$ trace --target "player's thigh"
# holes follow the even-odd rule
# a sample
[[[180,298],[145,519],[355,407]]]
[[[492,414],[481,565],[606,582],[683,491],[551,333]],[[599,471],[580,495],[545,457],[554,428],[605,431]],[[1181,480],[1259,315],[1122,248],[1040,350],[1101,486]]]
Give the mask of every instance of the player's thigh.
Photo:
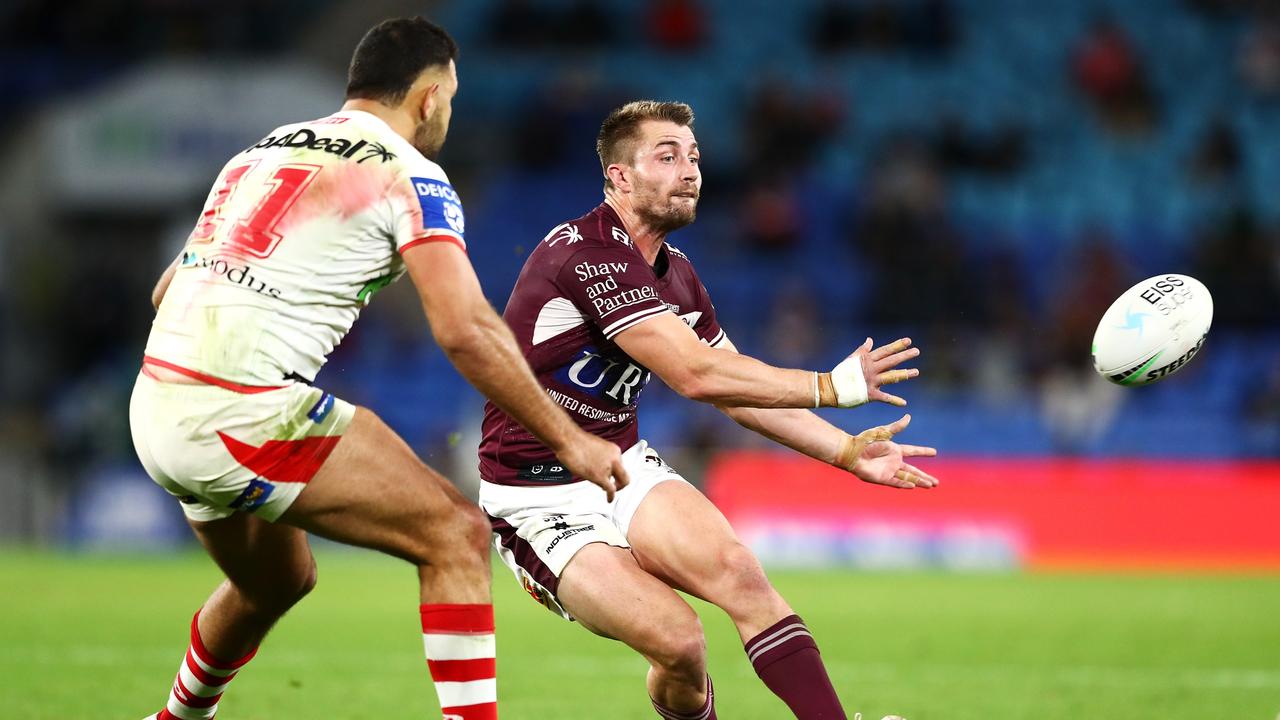
[[[425,465],[395,432],[368,409],[358,407],[350,424],[322,466],[280,520],[336,541],[384,551],[416,563],[436,559],[440,551],[471,545],[478,553],[487,549],[489,527],[481,512],[444,477]]]
[[[704,643],[699,619],[693,610],[671,587],[643,570],[627,550],[603,543],[591,543],[578,550],[562,571],[556,597],[581,625],[597,634],[621,641],[650,659],[665,663],[701,654]]]
[[[639,565],[646,571],[679,589],[723,607],[728,604],[750,602],[752,594],[775,595],[754,555],[738,538],[723,514],[697,489],[685,482],[669,481],[658,484],[645,497],[631,521],[627,537]]]
[[[316,572],[314,558],[305,532],[295,527],[267,521],[252,514],[236,513],[226,518],[205,522],[193,520],[188,521],[198,539],[215,562],[233,584],[253,600],[266,601],[277,599],[288,602],[304,594],[315,584]]]

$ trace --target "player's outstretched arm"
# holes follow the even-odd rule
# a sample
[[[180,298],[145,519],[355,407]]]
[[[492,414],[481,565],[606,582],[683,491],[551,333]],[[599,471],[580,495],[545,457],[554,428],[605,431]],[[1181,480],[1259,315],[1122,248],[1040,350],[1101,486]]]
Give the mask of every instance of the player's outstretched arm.
[[[890,426],[873,428],[853,437],[810,411],[801,409],[728,407],[720,406],[720,410],[740,425],[791,449],[850,472],[864,481],[904,488],[931,488],[937,484],[936,478],[905,462],[903,457],[932,456],[937,452],[934,448],[899,444],[888,440],[909,424],[909,415]],[[732,353],[737,349],[726,339],[723,347]]]
[[[584,432],[547,395],[531,371],[507,325],[489,305],[467,256],[451,242],[418,245],[404,252],[404,262],[419,292],[434,338],[461,374],[488,398],[514,418],[554,452],[561,463],[575,475],[603,487],[611,502],[615,491],[629,483],[617,445]]]
[[[918,376],[917,369],[897,369],[897,365],[919,355],[918,349],[910,347],[910,339],[904,338],[890,345],[873,349],[870,339],[829,373],[779,368],[730,350],[709,347],[674,313],[663,313],[618,333],[614,340],[627,354],[654,372],[679,394],[692,399],[728,407],[782,408],[852,407],[874,400],[905,406],[905,400],[882,391],[880,387]]]

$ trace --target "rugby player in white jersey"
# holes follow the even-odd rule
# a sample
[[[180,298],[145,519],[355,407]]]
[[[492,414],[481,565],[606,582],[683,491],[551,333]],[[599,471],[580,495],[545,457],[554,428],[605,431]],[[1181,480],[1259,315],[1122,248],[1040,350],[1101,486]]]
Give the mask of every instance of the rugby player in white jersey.
[[[490,594],[489,523],[447,480],[423,464],[397,435],[375,416],[309,384],[375,292],[408,271],[419,293],[435,339],[464,377],[555,451],[558,462],[603,488],[609,497],[627,482],[616,445],[584,432],[542,391],[508,329],[484,298],[467,255],[463,206],[434,158],[445,140],[457,84],[455,43],[443,29],[421,18],[388,20],[369,30],[354,52],[343,109],[325,118],[280,127],[228,161],[180,257],[163,275],[152,297],[158,309],[130,406],[133,439],[141,461],[154,480],[180,500],[192,529],[227,577],[192,619],[189,647],[164,708],[152,718],[211,719],[229,682],[252,657],[271,626],[315,585],[316,570],[305,532],[403,557],[418,568],[420,614],[428,663],[446,720],[492,720],[497,717],[494,628]]]
[[[904,457],[934,455],[932,448],[896,444],[891,438],[906,427],[910,417],[851,436],[804,408],[857,406],[870,400],[906,404],[880,387],[916,376],[917,370],[896,367],[919,354],[907,338],[874,350],[871,339],[829,373],[776,368],[738,353],[717,321],[714,308],[688,257],[664,241],[668,233],[693,222],[702,181],[691,108],[683,104],[645,101],[617,108],[604,122],[596,145],[605,175],[605,201],[588,214],[555,227],[531,253],[503,313],[540,381],[584,428],[623,447],[630,483],[610,504],[499,406],[487,405],[481,449],[481,505],[492,520],[499,552],[528,593],[552,610],[598,634],[625,642],[649,661],[647,688],[657,714],[670,720],[704,720],[715,717],[714,695],[706,664],[705,643],[697,615],[675,592],[680,589],[722,608],[735,623],[751,662],[764,683],[801,719],[846,717],[808,628],[770,584],[752,552],[739,541],[721,513],[637,435],[636,401],[653,372],[687,398],[714,404],[740,424],[801,453],[842,468],[860,480],[900,488],[933,488],[937,479],[904,461]]]

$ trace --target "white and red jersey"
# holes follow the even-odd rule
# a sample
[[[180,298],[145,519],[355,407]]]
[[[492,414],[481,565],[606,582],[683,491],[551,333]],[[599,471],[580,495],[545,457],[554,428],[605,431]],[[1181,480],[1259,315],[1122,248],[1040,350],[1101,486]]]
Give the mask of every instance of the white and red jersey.
[[[178,269],[157,313],[146,349],[146,357],[245,385],[280,385],[288,376],[313,379],[334,347],[341,341],[372,294],[405,273],[400,253],[417,243],[447,241],[465,249],[463,206],[443,170],[376,117],[360,111],[345,111],[317,120],[283,126],[231,159],[223,168],[181,256]]]

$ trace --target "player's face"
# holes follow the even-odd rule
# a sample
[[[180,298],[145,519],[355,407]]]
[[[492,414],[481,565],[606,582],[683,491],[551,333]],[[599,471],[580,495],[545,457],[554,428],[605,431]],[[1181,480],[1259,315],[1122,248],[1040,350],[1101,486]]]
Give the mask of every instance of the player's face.
[[[455,64],[451,61],[443,72],[435,73],[433,82],[438,82],[438,87],[432,97],[432,106],[416,127],[412,145],[426,157],[434,161],[438,156],[446,139],[451,115],[451,102],[458,89],[458,82]]]
[[[670,232],[692,223],[696,217],[696,209],[702,181],[699,165],[700,155],[693,131],[688,127],[665,121],[648,121],[641,125],[641,137],[638,144],[636,162],[633,168],[633,206],[642,219],[656,230]]]

